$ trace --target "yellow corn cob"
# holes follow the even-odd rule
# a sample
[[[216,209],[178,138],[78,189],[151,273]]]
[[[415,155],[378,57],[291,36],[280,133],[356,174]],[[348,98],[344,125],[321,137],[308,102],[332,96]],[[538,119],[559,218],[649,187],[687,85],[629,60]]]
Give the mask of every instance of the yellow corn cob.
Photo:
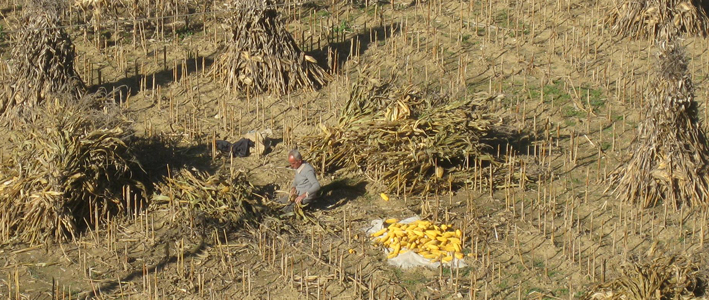
[[[453,258],[452,256],[446,256],[442,258],[442,262],[447,263],[445,262],[450,262]]]
[[[448,227],[449,226],[447,226],[444,224],[440,226],[441,230],[445,231]]]
[[[425,258],[430,259],[434,259],[438,257],[438,255],[431,253],[423,253],[425,254],[418,253],[420,254]]]
[[[422,221],[418,223],[417,224],[417,225],[419,228],[426,229],[430,226],[430,222],[426,221]]]
[[[443,243],[447,242],[448,240],[447,238],[440,236],[435,238],[437,239],[437,240]]]
[[[457,244],[461,244],[461,242],[459,238],[450,238],[447,240],[451,243]]]
[[[398,256],[399,252],[401,248],[400,244],[396,243],[393,246],[393,251],[388,255],[388,259],[390,259],[394,257]]]
[[[455,233],[456,235],[456,237],[461,238],[462,238],[462,231],[460,229],[456,229]]]
[[[448,245],[444,246],[440,246],[439,249],[447,252],[453,252],[457,251],[454,247],[453,245]]]
[[[461,246],[458,244],[454,244],[456,243],[452,244],[453,247],[456,252],[458,252],[462,251]]]
[[[462,259],[464,258],[464,254],[461,252],[456,252],[454,256],[458,259]]]
[[[389,201],[389,197],[384,193],[381,193],[380,196],[384,201]]]
[[[382,229],[376,232],[371,234],[372,237],[378,237],[385,233],[388,230],[385,228]]]
[[[433,245],[437,245],[439,242],[436,240],[431,240],[429,241],[424,243],[425,246]]]
[[[443,237],[448,238],[455,237],[455,232],[444,232],[442,235]]]
[[[426,230],[425,232],[426,236],[427,236],[432,239],[435,239],[438,234],[438,232],[433,230]]]
[[[398,219],[394,218],[390,218],[390,219],[385,220],[385,223],[390,224],[399,222],[398,221]]]
[[[435,245],[428,245],[427,248],[431,250],[439,250],[439,247]]]

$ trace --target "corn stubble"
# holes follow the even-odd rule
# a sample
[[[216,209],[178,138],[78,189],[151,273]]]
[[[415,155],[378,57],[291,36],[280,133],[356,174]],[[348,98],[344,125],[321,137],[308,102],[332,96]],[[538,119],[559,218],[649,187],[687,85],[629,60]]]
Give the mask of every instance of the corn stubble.
[[[130,123],[116,114],[108,114],[88,109],[96,99],[86,97],[82,102],[71,102],[56,100],[32,111],[36,116],[16,130],[11,132],[11,138],[18,146],[8,163],[2,166],[0,174],[0,211],[4,213],[0,226],[11,233],[5,237],[17,236],[20,240],[32,243],[54,238],[60,240],[70,236],[74,237],[79,230],[103,221],[111,215],[124,211],[125,205],[122,196],[124,186],[131,186],[134,191],[144,191],[142,184],[132,179],[133,173],[143,172],[125,141],[131,136]]]
[[[5,88],[0,99],[0,114],[3,114],[10,109],[22,105],[31,107],[42,103],[51,94],[58,94],[67,95],[74,99],[82,97],[85,93],[85,85],[74,68],[75,50],[68,34],[60,27],[59,10],[48,3],[46,7],[43,1],[31,1],[26,14],[22,19],[22,24],[17,27],[17,34],[12,38],[15,45],[12,49],[9,64],[9,72],[10,82],[5,84]]]
[[[190,6],[197,6],[198,1],[182,0],[135,0],[131,1],[121,0],[73,0],[71,4],[75,8],[79,9],[86,14],[82,17],[86,20],[96,18],[114,20],[118,20],[127,14],[135,18],[140,17],[156,17],[167,12],[174,15],[180,15],[189,13]]]
[[[648,207],[655,206],[660,200],[665,200],[676,207],[683,204],[701,207],[706,206],[709,187],[709,179],[708,175],[709,161],[706,137],[699,123],[698,114],[698,105],[694,98],[694,92],[683,50],[678,45],[670,43],[661,43],[656,78],[648,96],[649,107],[645,112],[644,122],[640,128],[636,148],[631,159],[625,164],[611,174],[610,180],[617,184],[616,193],[622,199]]]
[[[658,258],[646,263],[632,263],[621,266],[621,275],[613,280],[593,287],[582,299],[587,300],[634,300],[657,299],[703,299],[696,296],[695,291],[700,289],[701,284],[698,266],[682,257],[673,256]]]
[[[352,88],[349,99],[342,109],[338,123],[330,128],[320,124],[321,132],[304,138],[304,144],[309,145],[310,161],[329,171],[343,169],[349,172],[363,172],[371,179],[382,182],[386,192],[426,193],[449,187],[451,183],[457,184],[471,177],[466,170],[466,161],[487,157],[483,152],[488,146],[480,141],[490,133],[491,117],[484,109],[487,98],[450,99],[445,96],[430,96],[417,91],[411,86],[397,87],[394,78],[380,82],[364,72]]]
[[[232,17],[228,19],[226,25],[229,29],[231,35],[227,42],[226,49],[217,60],[216,72],[221,72],[220,77],[226,85],[226,89],[232,91],[237,90],[250,95],[260,94],[267,91],[274,94],[283,95],[299,89],[314,90],[324,85],[329,79],[329,75],[316,63],[315,59],[307,55],[299,49],[291,34],[286,30],[284,21],[280,17],[272,2],[260,0],[232,1],[228,8],[236,11]]]
[[[681,35],[696,36],[706,36],[709,29],[709,23],[706,12],[703,7],[695,5],[696,1],[676,0],[660,0],[638,1],[625,1],[622,5],[611,10],[606,21],[617,34],[635,39],[648,38],[652,40],[666,41]]]

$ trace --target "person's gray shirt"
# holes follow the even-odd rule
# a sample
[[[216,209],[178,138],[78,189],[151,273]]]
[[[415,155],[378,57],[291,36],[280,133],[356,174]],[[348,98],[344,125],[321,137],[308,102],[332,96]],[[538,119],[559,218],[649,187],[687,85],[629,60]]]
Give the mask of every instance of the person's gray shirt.
[[[320,185],[316,177],[315,169],[308,162],[303,162],[301,166],[296,170],[294,180],[292,186],[296,188],[298,195],[302,195],[302,194],[307,192],[309,194],[305,197],[308,198],[316,197],[317,193],[320,189]]]

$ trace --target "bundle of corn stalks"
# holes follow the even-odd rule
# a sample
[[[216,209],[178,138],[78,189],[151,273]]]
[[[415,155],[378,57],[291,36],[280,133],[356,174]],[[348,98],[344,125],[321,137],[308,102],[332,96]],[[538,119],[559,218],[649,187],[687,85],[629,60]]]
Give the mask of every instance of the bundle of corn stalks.
[[[588,300],[636,300],[659,299],[699,299],[695,293],[700,289],[701,281],[698,274],[698,267],[682,257],[662,257],[645,264],[632,263],[622,266],[622,272],[621,276],[609,282],[600,284],[593,288],[581,299]]]
[[[217,71],[229,90],[239,90],[248,94],[258,94],[268,91],[272,93],[282,95],[298,89],[315,89],[325,84],[330,77],[317,63],[314,58],[307,55],[299,49],[291,34],[287,31],[283,21],[270,0],[245,0],[243,1],[234,1],[229,8],[237,12],[226,22],[232,33],[226,46],[226,51],[217,59]]]
[[[635,39],[648,38],[655,40],[668,41],[683,34],[691,36],[706,36],[709,28],[709,22],[705,9],[700,4],[706,1],[672,0],[649,0],[643,1],[627,0],[619,7],[614,8],[607,17],[606,21],[618,35],[631,37]]]
[[[212,175],[205,172],[198,172],[194,174],[190,171],[183,169],[176,175],[164,178],[164,182],[156,185],[156,194],[153,198],[153,205],[159,206],[166,205],[176,207],[179,215],[189,218],[199,225],[223,225],[232,227],[241,224],[257,216],[263,208],[260,198],[253,193],[253,187],[247,179],[245,173],[240,172],[230,175],[229,169],[223,168]]]
[[[133,172],[142,171],[125,142],[131,134],[128,122],[116,115],[111,115],[87,109],[91,104],[84,102],[55,101],[33,111],[39,116],[22,128],[11,132],[11,141],[18,145],[12,154],[10,162],[0,168],[0,222],[0,228],[3,233],[1,241],[16,236],[21,240],[33,243],[52,237],[62,239],[69,236],[74,237],[77,231],[104,221],[109,216],[124,210],[123,191],[124,186],[131,186],[133,191],[144,191],[142,184],[131,179]]]
[[[656,78],[649,93],[644,121],[640,128],[633,155],[629,161],[611,174],[610,180],[617,185],[615,192],[622,199],[648,207],[656,205],[659,200],[669,201],[676,208],[683,203],[695,206],[706,206],[709,202],[709,150],[705,136],[698,119],[698,105],[694,98],[694,91],[684,54],[679,45],[661,43]]]
[[[491,123],[488,114],[480,109],[484,104],[485,99],[468,99],[452,100],[445,97],[425,97],[411,87],[397,88],[393,85],[394,77],[382,84],[366,75],[362,75],[352,89],[350,97],[341,112],[338,124],[329,128],[320,124],[321,130],[319,134],[305,138],[304,143],[309,146],[310,162],[328,171],[342,168],[354,172],[363,171],[371,180],[384,183],[385,189],[391,192],[426,193],[442,187],[448,188],[452,184],[469,178],[463,170],[467,163],[472,164],[469,159],[481,158],[486,145],[479,141],[488,134]]]
[[[21,25],[17,26],[17,33],[13,37],[13,45],[9,67],[10,82],[5,84],[4,94],[0,98],[0,114],[4,114],[8,109],[19,105],[34,106],[44,101],[49,94],[61,94],[77,100],[85,94],[85,85],[74,68],[75,50],[70,38],[60,25],[59,12],[49,6],[47,9],[35,6],[42,4],[34,3],[28,8]]]

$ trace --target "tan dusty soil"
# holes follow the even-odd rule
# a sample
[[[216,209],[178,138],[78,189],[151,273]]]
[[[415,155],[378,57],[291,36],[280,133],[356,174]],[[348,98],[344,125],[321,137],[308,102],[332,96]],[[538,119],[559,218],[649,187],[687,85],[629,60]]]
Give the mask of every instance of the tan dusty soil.
[[[298,220],[269,218],[240,230],[204,232],[191,225],[193,220],[176,219],[168,208],[151,208],[136,218],[121,217],[70,242],[35,245],[8,243],[0,245],[0,299],[86,298],[127,299],[169,298],[188,299],[405,298],[410,299],[574,299],[584,294],[592,285],[617,276],[622,263],[670,254],[688,255],[706,267],[706,214],[686,209],[678,211],[663,206],[642,210],[615,200],[602,180],[635,150],[630,145],[635,136],[654,51],[648,42],[631,42],[614,37],[602,24],[603,15],[613,7],[611,1],[570,0],[560,1],[439,1],[373,5],[318,2],[283,11],[298,42],[307,48],[301,37],[323,38],[321,47],[310,53],[323,61],[327,32],[344,32],[345,41],[332,39],[343,60],[334,81],[318,91],[243,99],[225,90],[210,67],[221,50],[224,29],[211,17],[193,19],[194,29],[185,29],[162,40],[155,36],[133,46],[131,32],[111,35],[123,37],[119,44],[97,49],[91,33],[84,35],[81,29],[69,29],[79,54],[77,68],[86,82],[97,88],[100,69],[101,86],[109,90],[126,84],[133,94],[121,104],[141,137],[159,136],[175,142],[154,155],[185,168],[202,168],[211,160],[208,145],[213,137],[234,141],[250,129],[272,128],[279,142],[267,156],[212,161],[246,171],[254,185],[268,191],[287,185],[292,173],[285,168],[284,154],[305,135],[317,133],[317,123],[333,124],[351,85],[364,65],[381,69],[382,76],[397,72],[401,82],[465,98],[504,94],[489,104],[491,110],[501,114],[500,124],[523,133],[521,138],[510,140],[529,172],[541,177],[523,187],[475,187],[441,195],[397,197],[386,203],[379,198],[378,184],[352,174],[326,174],[320,179],[335,188],[325,206],[311,213],[319,225]],[[416,214],[466,230],[467,269],[399,269],[388,266],[381,250],[369,245],[360,230],[376,218],[405,218]],[[709,90],[707,86],[707,41],[688,37],[685,41],[704,124]],[[138,88],[139,78],[145,78],[144,88]],[[350,44],[351,37],[359,37],[355,47]],[[158,167],[150,171],[160,174],[166,170]],[[359,50],[346,59],[351,47]]]

